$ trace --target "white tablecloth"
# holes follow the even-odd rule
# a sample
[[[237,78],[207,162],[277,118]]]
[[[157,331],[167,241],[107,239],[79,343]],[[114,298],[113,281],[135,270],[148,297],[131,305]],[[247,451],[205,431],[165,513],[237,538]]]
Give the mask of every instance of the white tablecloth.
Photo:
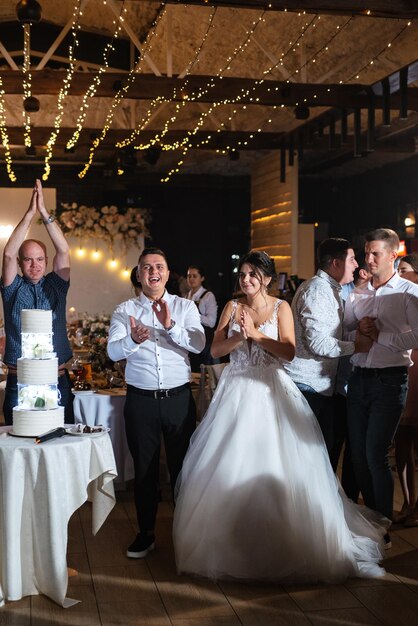
[[[28,595],[44,594],[63,606],[70,606],[78,601],[66,598],[68,579],[66,558],[68,521],[74,512],[88,499],[92,501],[92,532],[96,534],[115,504],[113,481],[116,474],[115,460],[110,439],[107,434],[95,437],[69,435],[37,445],[33,439],[13,437],[7,434],[11,427],[1,427],[0,432],[0,607],[7,600],[16,600]]]
[[[112,391],[101,391],[96,393],[83,391],[75,392],[74,407],[75,423],[82,423],[90,426],[101,425],[110,428],[110,436],[115,456],[118,475],[116,482],[124,482],[133,478],[134,474],[133,460],[129,451],[126,438],[123,411],[126,395],[124,390],[116,390]]]

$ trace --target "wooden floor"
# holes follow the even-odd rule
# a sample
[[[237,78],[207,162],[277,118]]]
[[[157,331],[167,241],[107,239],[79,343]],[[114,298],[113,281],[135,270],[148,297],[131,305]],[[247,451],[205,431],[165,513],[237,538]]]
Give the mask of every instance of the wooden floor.
[[[125,557],[126,548],[135,536],[136,525],[132,491],[117,493],[117,505],[96,537],[91,535],[91,512],[89,504],[85,504],[71,519],[69,529],[68,564],[80,573],[69,581],[68,596],[82,600],[80,604],[68,609],[63,609],[44,596],[27,597],[17,602],[10,602],[0,609],[0,626],[42,626],[63,625],[102,626],[121,625],[184,626],[283,625],[300,626],[310,624],[317,626],[347,625],[351,626],[362,625],[413,626],[418,624],[418,529],[398,528],[392,532],[393,548],[388,552],[385,564],[388,573],[385,579],[373,580],[354,579],[337,586],[289,586],[225,583],[215,584],[209,581],[176,575],[171,536],[173,507],[167,500],[160,504],[157,531],[157,549],[144,560],[135,561]],[[397,485],[396,508],[400,505]]]

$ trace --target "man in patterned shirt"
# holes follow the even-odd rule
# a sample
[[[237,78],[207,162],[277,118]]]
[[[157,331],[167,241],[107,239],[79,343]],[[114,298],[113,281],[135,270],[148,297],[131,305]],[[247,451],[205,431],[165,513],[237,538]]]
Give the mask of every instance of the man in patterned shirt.
[[[320,425],[329,454],[334,444],[333,396],[339,358],[357,352],[368,352],[372,343],[369,339],[358,332],[352,341],[343,341],[342,326],[344,306],[341,296],[342,285],[349,283],[353,280],[353,273],[358,265],[351,245],[347,240],[339,238],[330,238],[319,244],[317,257],[319,268],[315,276],[300,285],[292,302],[292,310],[294,318],[296,342],[296,355],[293,361],[284,364],[286,370],[306,398]]]
[[[3,411],[6,424],[12,424],[13,416],[13,407],[18,405],[17,392],[17,375],[16,368],[17,360],[21,355],[21,309],[35,309],[52,310],[53,324],[53,345],[59,361],[59,373],[58,386],[61,396],[61,403],[65,408],[65,423],[74,423],[71,387],[69,375],[64,365],[72,356],[66,329],[66,298],[69,287],[70,267],[70,254],[68,244],[54,216],[49,215],[45,207],[41,183],[37,180],[34,187],[29,207],[21,220],[12,233],[4,249],[0,288],[3,300],[6,340],[4,361],[8,368],[5,397]],[[42,219],[56,252],[53,261],[53,271],[46,275],[47,259],[46,246],[40,241],[25,238],[33,220],[37,214]],[[23,275],[18,274],[19,267]]]

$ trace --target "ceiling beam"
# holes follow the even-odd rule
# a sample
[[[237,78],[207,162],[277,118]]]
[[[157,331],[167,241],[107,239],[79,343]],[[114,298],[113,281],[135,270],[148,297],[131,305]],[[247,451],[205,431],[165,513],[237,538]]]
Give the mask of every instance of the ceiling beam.
[[[183,97],[195,93],[203,94],[196,102],[200,103],[236,101],[237,96],[242,95],[238,103],[268,106],[283,106],[294,107],[298,104],[310,107],[365,108],[369,106],[368,85],[342,84],[289,83],[281,81],[265,81],[254,90],[255,81],[251,79],[235,78],[224,78],[215,82],[215,86],[205,90],[211,79],[207,76],[189,76],[187,80],[187,90],[181,91],[181,82],[175,77],[157,77],[151,74],[138,74],[134,83],[125,96],[130,99],[151,100],[159,96],[171,100],[175,89],[177,94],[176,100],[181,101]],[[64,72],[45,69],[33,73],[32,94],[36,96],[43,95],[57,95],[61,87]],[[94,97],[114,97],[127,75],[123,73],[104,73]],[[0,71],[3,87],[6,95],[23,95],[23,72]],[[91,73],[75,72],[68,95],[83,96],[91,84]],[[407,91],[408,109],[418,111],[418,88],[409,87]],[[390,105],[392,109],[399,108],[401,95],[397,92],[390,95]],[[376,110],[383,108],[385,103],[383,95],[377,94],[374,97]]]
[[[212,6],[242,9],[255,9],[273,11],[279,11],[315,13],[345,15],[368,15],[369,10],[372,17],[400,18],[412,19],[418,16],[418,3],[414,0],[368,0],[364,3],[364,0],[298,0],[298,2],[289,2],[289,0],[208,0],[183,0],[182,4],[202,6]],[[166,0],[167,4],[179,4],[178,0]],[[151,0],[151,1],[160,3],[160,0]]]
[[[264,132],[256,133],[246,147],[243,143],[248,140],[248,132],[240,131],[198,131],[193,137],[193,144],[201,144],[200,149],[213,150],[222,149],[230,145],[238,146],[239,150],[272,150],[277,148],[285,133]],[[110,129],[100,146],[101,150],[115,150],[115,144],[127,138],[129,131],[120,129]],[[51,127],[32,127],[31,132],[32,145],[39,147],[44,147],[55,129]],[[92,128],[85,128],[81,133],[75,151],[89,148],[95,136],[99,134],[100,130]],[[8,127],[9,142],[12,148],[24,147],[24,129],[20,127]],[[55,144],[55,148],[64,149],[75,128],[61,128]],[[163,144],[172,144],[182,140],[186,135],[187,131],[176,130],[168,131],[164,138]],[[149,130],[143,130],[138,141],[146,143],[155,137],[155,131]],[[135,151],[140,155],[142,151]],[[242,142],[242,146],[237,145]]]

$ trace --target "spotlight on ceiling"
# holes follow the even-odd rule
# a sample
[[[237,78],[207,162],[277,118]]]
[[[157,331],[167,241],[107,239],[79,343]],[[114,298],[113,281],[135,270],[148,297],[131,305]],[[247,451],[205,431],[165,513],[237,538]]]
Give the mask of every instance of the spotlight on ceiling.
[[[20,0],[16,6],[16,13],[19,21],[25,24],[38,23],[41,19],[42,14],[42,10],[41,6],[37,0]]]
[[[308,108],[307,106],[297,105],[294,110],[295,118],[298,120],[305,120],[309,118],[310,114],[309,106]]]
[[[23,101],[24,110],[29,113],[38,112],[40,108],[40,104],[39,100],[35,97],[33,96],[29,96]]]
[[[26,156],[31,157],[36,157],[37,154],[36,147],[32,146],[29,146],[25,148],[25,152]]]
[[[240,157],[238,150],[234,149],[230,149],[228,153],[229,160],[234,161],[238,161]]]
[[[143,160],[147,163],[151,165],[155,165],[158,161],[160,157],[162,150],[160,146],[156,145],[155,146],[151,146],[144,152],[143,156]]]

